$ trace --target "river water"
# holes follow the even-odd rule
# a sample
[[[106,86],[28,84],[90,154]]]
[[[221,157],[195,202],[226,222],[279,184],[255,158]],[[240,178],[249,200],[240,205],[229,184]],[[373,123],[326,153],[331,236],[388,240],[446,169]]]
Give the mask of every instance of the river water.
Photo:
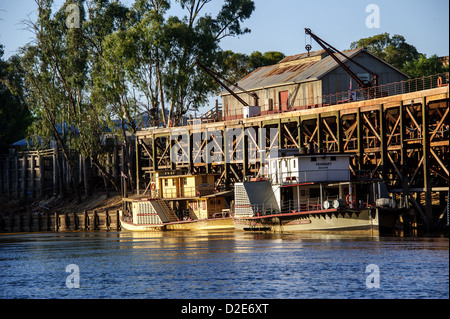
[[[263,234],[228,231],[199,232],[84,232],[9,234],[0,234],[0,298],[55,299],[125,298],[178,299],[306,299],[314,298],[329,299],[406,299],[427,298],[440,299],[449,298],[449,238],[362,237],[304,234]]]

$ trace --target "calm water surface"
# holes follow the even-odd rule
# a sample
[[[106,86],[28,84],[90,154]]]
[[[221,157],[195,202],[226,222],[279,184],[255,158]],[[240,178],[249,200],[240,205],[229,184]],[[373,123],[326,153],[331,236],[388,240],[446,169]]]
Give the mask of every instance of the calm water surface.
[[[449,238],[380,238],[294,234],[258,234],[216,231],[212,232],[157,232],[141,233],[119,232],[80,232],[0,235],[0,298],[102,298],[243,299],[367,298],[449,298]],[[79,268],[79,288],[68,288],[66,280],[77,273],[66,272],[66,266],[74,264]],[[366,280],[374,284],[376,272],[365,271],[370,264],[379,268],[379,288],[368,288]],[[69,285],[76,282],[70,278]]]

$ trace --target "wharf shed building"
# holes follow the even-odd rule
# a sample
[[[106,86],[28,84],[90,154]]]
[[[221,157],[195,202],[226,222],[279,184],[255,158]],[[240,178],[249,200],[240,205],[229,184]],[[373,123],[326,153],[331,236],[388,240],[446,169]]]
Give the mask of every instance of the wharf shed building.
[[[274,65],[259,68],[243,78],[234,86],[230,87],[236,94],[251,106],[255,106],[255,100],[252,95],[256,94],[258,98],[258,114],[263,115],[277,113],[286,111],[306,109],[335,104],[350,100],[359,101],[367,98],[361,91],[357,92],[358,84],[336,61],[323,50],[289,56]],[[408,76],[385,61],[375,56],[366,50],[361,48],[342,52],[347,56],[378,75],[378,85],[404,81]],[[244,117],[244,106],[233,96],[228,92],[224,91],[221,95],[222,99],[222,115],[225,120],[239,119]],[[349,60],[341,55],[335,55],[363,81],[371,81],[371,75]],[[336,101],[336,93],[342,92],[341,96]],[[379,96],[383,96],[383,92],[378,92]]]

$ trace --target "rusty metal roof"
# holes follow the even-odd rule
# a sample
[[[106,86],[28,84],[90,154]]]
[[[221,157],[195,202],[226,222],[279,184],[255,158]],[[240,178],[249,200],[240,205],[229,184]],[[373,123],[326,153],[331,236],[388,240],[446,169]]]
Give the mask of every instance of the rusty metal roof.
[[[274,65],[259,68],[242,79],[238,82],[238,86],[246,90],[252,90],[261,88],[286,84],[304,82],[318,80],[329,72],[338,67],[338,63],[330,56],[326,54],[323,49],[318,51],[310,52],[309,56],[305,53],[286,57],[278,63]],[[353,50],[343,51],[343,53],[352,58],[364,49],[355,49]],[[344,63],[347,59],[341,55],[335,55]],[[242,92],[237,87],[229,87],[237,93]],[[228,94],[228,92],[222,92],[222,94]]]

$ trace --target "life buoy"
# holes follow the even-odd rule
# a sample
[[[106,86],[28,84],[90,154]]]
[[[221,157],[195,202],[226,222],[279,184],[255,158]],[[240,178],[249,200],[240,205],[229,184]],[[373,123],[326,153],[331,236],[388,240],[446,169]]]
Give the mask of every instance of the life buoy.
[[[354,204],[356,203],[356,199],[354,195],[352,194],[348,194],[346,198],[346,200],[347,204],[352,205],[350,204]],[[351,197],[351,201],[350,199]]]
[[[151,183],[151,189],[152,191],[156,190],[156,184],[155,183]]]

